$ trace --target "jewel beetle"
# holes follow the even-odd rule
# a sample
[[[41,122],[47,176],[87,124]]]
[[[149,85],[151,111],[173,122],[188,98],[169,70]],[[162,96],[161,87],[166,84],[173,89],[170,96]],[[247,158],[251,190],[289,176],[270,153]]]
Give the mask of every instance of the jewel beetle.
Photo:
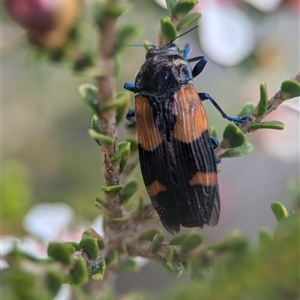
[[[213,149],[218,145],[217,141],[209,135],[206,115],[202,104],[202,100],[210,100],[214,106],[218,109],[224,118],[236,122],[241,122],[248,117],[239,118],[227,115],[209,94],[196,92],[192,84],[193,79],[201,73],[208,60],[203,56],[187,59],[190,49],[188,45],[181,52],[177,45],[173,43],[175,39],[166,45],[161,47],[152,46],[146,53],[146,59],[138,72],[134,83],[125,83],[124,88],[135,93],[135,110],[129,111],[126,119],[131,120],[135,117],[137,129],[139,157],[142,176],[149,196],[154,207],[158,214],[163,225],[169,233],[174,234],[180,230],[180,225],[184,227],[203,227],[203,225],[214,226],[218,223],[220,212],[220,199],[217,174],[217,162]],[[197,62],[192,69],[191,62]]]

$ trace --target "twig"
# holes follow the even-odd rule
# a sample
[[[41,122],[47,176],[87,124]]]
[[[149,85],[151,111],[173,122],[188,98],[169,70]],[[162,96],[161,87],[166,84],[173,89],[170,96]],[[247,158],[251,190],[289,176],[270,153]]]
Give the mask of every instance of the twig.
[[[237,125],[244,134],[250,133],[249,128],[251,124],[260,122],[262,119],[273,111],[277,109],[278,106],[288,99],[288,98],[285,97],[281,91],[278,91],[268,102],[268,106],[266,114],[262,117],[258,117],[254,115],[255,114],[250,115],[249,119],[241,124]],[[215,149],[215,153],[216,157],[220,158],[223,154],[227,152],[229,149],[222,146],[222,142],[220,142],[219,146]],[[300,82],[300,73],[299,73],[294,77],[291,79],[298,82]]]

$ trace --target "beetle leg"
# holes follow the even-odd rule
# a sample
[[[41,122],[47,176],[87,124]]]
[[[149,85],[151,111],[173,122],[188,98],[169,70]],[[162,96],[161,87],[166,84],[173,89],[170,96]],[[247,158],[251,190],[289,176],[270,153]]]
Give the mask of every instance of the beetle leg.
[[[128,128],[132,128],[136,126],[135,114],[135,110],[131,110],[127,113],[126,118],[129,122],[127,125]]]
[[[241,123],[249,118],[249,116],[239,117],[234,116],[230,116],[226,114],[212,97],[207,93],[198,93],[199,97],[200,97],[201,101],[208,100],[212,101],[211,102],[215,107],[221,114],[223,117],[230,121],[232,121],[237,123]]]
[[[210,135],[211,142],[213,146],[214,149],[217,148],[218,144],[219,146],[219,141],[215,138],[211,136]]]
[[[132,92],[135,92],[135,84],[131,82],[127,83],[124,84],[124,88]]]
[[[188,60],[189,62],[198,61],[197,63],[194,67],[192,71],[193,78],[194,78],[200,74],[203,70],[207,62],[207,61],[206,57],[202,56],[197,56],[199,57],[192,58]]]
[[[183,50],[183,57],[186,58],[187,58],[191,50],[188,44],[186,44]]]

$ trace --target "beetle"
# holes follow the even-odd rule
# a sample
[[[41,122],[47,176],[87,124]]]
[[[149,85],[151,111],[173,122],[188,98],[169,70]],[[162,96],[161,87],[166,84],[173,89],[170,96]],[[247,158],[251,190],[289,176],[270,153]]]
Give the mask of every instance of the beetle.
[[[193,79],[201,73],[208,60],[203,56],[187,59],[190,49],[188,45],[181,52],[177,45],[173,43],[175,39],[166,45],[161,47],[152,46],[146,53],[146,59],[138,72],[134,82],[124,84],[124,88],[135,93],[135,110],[129,111],[126,116],[128,120],[136,119],[140,165],[142,176],[149,196],[154,207],[157,212],[164,227],[172,234],[178,233],[181,226],[190,228],[192,227],[215,226],[218,222],[220,214],[220,199],[217,175],[217,161],[213,150],[219,142],[209,135],[206,115],[202,104],[202,100],[210,100],[223,116],[230,121],[241,122],[247,118],[247,116],[241,118],[227,115],[208,93],[197,93],[192,84]],[[197,61],[193,69],[189,63]]]

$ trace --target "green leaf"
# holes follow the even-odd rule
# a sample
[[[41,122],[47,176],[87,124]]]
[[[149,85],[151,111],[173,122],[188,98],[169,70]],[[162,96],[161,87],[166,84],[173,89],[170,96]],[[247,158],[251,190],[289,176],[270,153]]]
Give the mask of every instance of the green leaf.
[[[114,142],[114,140],[110,137],[97,132],[95,130],[91,129],[89,129],[88,132],[91,137],[92,138],[97,141],[101,144],[108,146],[111,146]]]
[[[98,89],[96,86],[89,84],[82,84],[79,88],[79,92],[82,99],[92,110],[95,114],[99,114],[98,101]]]
[[[110,161],[113,164],[117,163],[119,161],[124,157],[128,158],[130,151],[130,143],[126,141],[125,141],[118,143],[118,150],[111,156]]]
[[[185,27],[189,25],[198,20],[201,16],[201,14],[199,13],[190,13],[188,14],[181,19],[177,27],[179,31],[183,29]]]
[[[156,229],[151,229],[144,232],[139,235],[138,239],[142,241],[151,241],[153,240],[155,235],[158,234],[162,234],[162,231],[160,229],[154,228]]]
[[[91,128],[98,133],[100,133],[100,126],[99,119],[97,115],[93,115],[93,116],[91,120]]]
[[[267,244],[271,243],[273,241],[273,237],[269,229],[265,228],[261,228],[259,232],[259,242],[261,246],[265,246]]]
[[[122,225],[128,222],[129,218],[127,215],[126,217],[114,218],[111,219],[114,224]]]
[[[61,243],[57,242],[50,242],[48,246],[47,252],[48,256],[52,257],[53,258],[66,264],[71,264],[73,260],[72,259],[71,253],[75,252],[76,250],[72,245],[68,244]]]
[[[74,284],[79,285],[86,283],[88,280],[88,271],[84,260],[82,259],[84,258],[78,258],[75,262],[73,269],[70,272],[70,281]]]
[[[137,152],[138,148],[138,143],[136,139],[134,138],[127,138],[127,140],[125,141],[130,142],[130,148],[131,154],[133,154]]]
[[[285,124],[279,121],[263,121],[265,122],[252,123],[249,127],[249,131],[255,131],[259,129],[268,129],[283,130],[285,126]]]
[[[210,126],[209,131],[209,135],[216,139],[217,139],[217,132],[214,126]]]
[[[159,260],[156,260],[158,264],[162,267],[170,274],[177,278],[178,278],[182,275],[183,271],[183,267],[182,263],[174,261],[172,264],[168,263],[166,260],[162,259],[157,259]]]
[[[177,4],[177,0],[166,0],[166,4],[169,12],[169,16],[172,17],[174,16],[174,12],[176,4]]]
[[[118,267],[117,270],[120,273],[135,273],[139,271],[139,266],[135,260],[129,257],[127,257],[120,262]]]
[[[210,246],[209,249],[213,249],[214,250],[218,253],[222,253],[230,251],[231,252],[236,252],[234,253],[240,254],[244,253],[247,248],[248,244],[246,238],[241,235],[238,231],[233,231],[227,238],[222,241],[219,242],[214,245]]]
[[[229,158],[242,156],[250,153],[254,149],[253,145],[249,142],[246,141],[243,145],[235,148],[230,148],[220,157],[223,158]]]
[[[165,236],[163,235],[165,234],[156,233],[154,237],[153,238],[149,247],[149,253],[154,253],[156,251],[163,241]]]
[[[279,223],[282,219],[287,217],[288,215],[288,213],[286,209],[282,203],[278,202],[272,202],[270,206],[272,210],[272,211],[276,218]]]
[[[168,41],[169,42],[174,39],[177,35],[177,30],[175,26],[172,22],[168,17],[162,17],[160,21],[160,31],[163,37],[164,36]]]
[[[61,273],[50,270],[50,271],[47,272],[46,277],[46,281],[48,289],[50,290],[53,295],[56,295],[63,283],[65,283],[65,276]]]
[[[114,185],[112,186],[101,186],[101,188],[104,192],[109,193],[117,193],[121,191],[124,187],[123,185]]]
[[[186,253],[195,248],[199,246],[202,242],[202,236],[199,234],[195,232],[191,232],[185,237],[181,245],[181,253]]]
[[[228,124],[223,133],[223,139],[224,139],[221,143],[224,148],[235,148],[241,146],[245,143],[246,139],[244,134],[243,133],[239,128],[239,127],[232,123]]]
[[[116,110],[117,115],[116,116],[117,125],[121,123],[125,118],[128,112],[129,108],[130,100],[130,96],[129,92],[121,92],[116,95],[117,99],[122,98],[120,99],[125,99],[123,106],[117,107]]]
[[[139,185],[137,181],[131,180],[133,181],[128,182],[124,187],[120,194],[120,200],[122,204],[124,204],[137,192]]]
[[[121,92],[116,95],[116,99],[109,101],[106,102],[101,105],[101,110],[106,111],[114,109],[122,108],[127,107],[129,106],[130,96],[131,95],[127,92]]]
[[[127,24],[119,28],[119,30],[117,39],[116,52],[118,52],[122,51],[125,47],[136,39],[141,35],[142,31],[141,27],[135,24]]]
[[[112,214],[110,210],[109,210],[106,202],[104,202],[106,201],[98,197],[96,197],[95,200],[95,206],[102,210],[103,213],[110,215]]]
[[[93,17],[96,23],[100,26],[101,26],[104,21],[109,18],[111,19],[115,19],[122,15],[124,13],[128,6],[122,4],[116,3],[103,2],[97,1],[93,1],[92,4],[92,9]]]
[[[199,1],[194,1],[186,0],[184,1],[179,1],[177,2],[174,10],[175,14],[176,15],[178,19],[180,19],[187,14],[195,7],[198,2]]]
[[[187,235],[185,234],[181,234],[183,235],[178,235],[173,238],[169,243],[169,245],[182,245],[183,242]]]
[[[97,238],[87,237],[89,238],[83,238],[80,242],[79,244],[82,249],[87,253],[91,260],[96,260],[98,256],[99,252],[99,248]]]
[[[260,88],[260,100],[258,104],[255,108],[253,112],[254,115],[260,117],[266,116],[265,115],[267,111],[268,103],[268,96],[267,87],[265,83],[261,83]]]
[[[98,245],[99,249],[103,249],[105,248],[105,244],[103,239],[93,228],[89,228],[83,232],[82,235],[82,240],[88,238],[96,238],[97,240]]]
[[[257,105],[253,102],[246,102],[241,109],[237,115],[238,117],[242,117],[247,115],[251,115],[253,112],[256,106]]]
[[[300,95],[300,83],[296,81],[292,80],[286,80],[282,82],[281,87],[281,97],[286,100],[286,99],[290,99],[295,97],[299,97]]]
[[[94,264],[89,265],[88,270],[89,275],[92,279],[97,280],[103,280],[105,272],[106,266],[106,262],[104,258],[100,257],[98,257]]]
[[[106,265],[108,266],[115,265],[117,263],[118,259],[118,252],[115,250],[111,250],[107,255],[105,259],[106,261]]]

